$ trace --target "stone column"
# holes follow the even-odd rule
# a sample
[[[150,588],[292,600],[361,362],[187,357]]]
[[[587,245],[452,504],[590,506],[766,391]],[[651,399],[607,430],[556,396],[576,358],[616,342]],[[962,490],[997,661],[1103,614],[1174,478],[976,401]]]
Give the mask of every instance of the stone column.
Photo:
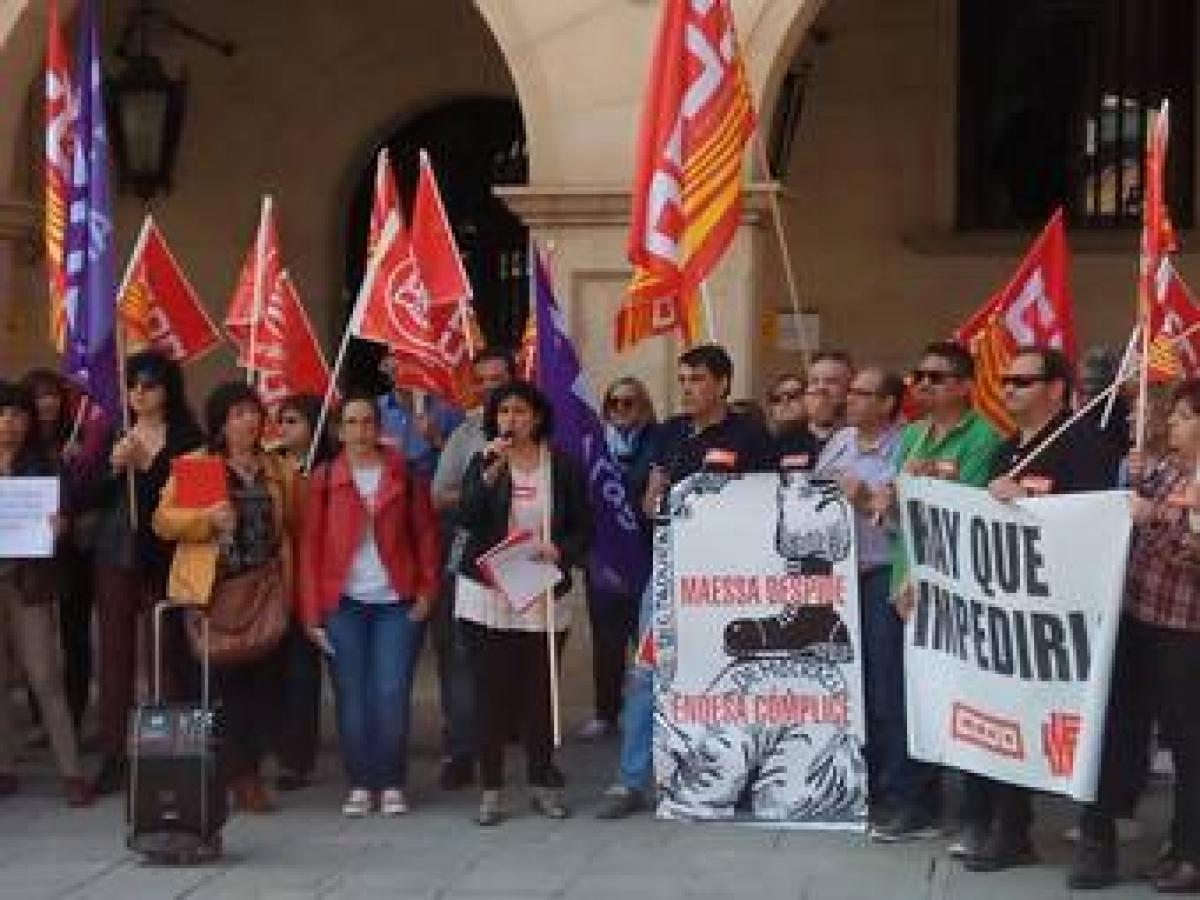
[[[555,289],[593,391],[599,394],[610,380],[627,373],[645,379],[661,415],[676,411],[675,360],[682,348],[677,337],[652,338],[621,354],[614,352],[614,322],[631,274],[625,250],[630,214],[629,190],[603,186],[556,186],[536,185],[497,187],[495,191],[530,229],[533,236],[549,255]],[[729,350],[735,362],[734,397],[757,396],[765,376],[762,348],[764,313],[779,306],[775,300],[765,301],[759,288],[764,282],[764,261],[774,256],[774,237],[769,219],[768,194],[778,186],[758,183],[747,188],[741,227],[710,281],[716,340]]]

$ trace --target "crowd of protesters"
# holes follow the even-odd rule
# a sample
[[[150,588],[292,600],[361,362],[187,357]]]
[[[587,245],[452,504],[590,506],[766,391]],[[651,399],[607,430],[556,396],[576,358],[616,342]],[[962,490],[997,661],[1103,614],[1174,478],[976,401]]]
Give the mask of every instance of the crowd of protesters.
[[[550,819],[567,817],[563,773],[556,764],[551,690],[552,650],[562,650],[570,623],[567,607],[549,599],[516,610],[482,576],[478,558],[519,528],[535,535],[537,558],[560,567],[559,597],[586,559],[593,531],[583,477],[573,461],[553,448],[554,410],[536,387],[518,380],[509,354],[488,348],[474,360],[483,408],[467,413],[400,387],[379,397],[352,390],[342,397],[324,434],[319,397],[291,397],[270,416],[255,392],[241,382],[218,385],[204,403],[203,428],[189,408],[179,367],[151,350],[128,358],[129,423],[120,430],[85,412],[65,381],[45,369],[0,386],[0,476],[53,475],[62,485],[55,560],[0,560],[0,672],[19,675],[48,740],[70,805],[126,788],[128,733],[149,612],[157,602],[204,606],[235,591],[277,594],[288,615],[264,645],[214,659],[210,681],[225,724],[220,769],[238,810],[265,814],[277,803],[261,774],[266,754],[278,760],[277,790],[302,789],[314,777],[323,674],[332,680],[348,816],[406,813],[407,748],[414,673],[428,628],[436,651],[444,738],[443,788],[480,784],[479,825],[502,822],[504,751],[515,740],[524,749],[533,808]],[[1003,437],[973,405],[974,359],[961,345],[930,343],[906,377],[832,351],[774,379],[763,404],[730,399],[734,364],[718,345],[698,345],[679,357],[679,414],[659,420],[645,385],[630,376],[612,382],[601,400],[608,444],[649,546],[651,525],[670,486],[705,467],[713,450],[740,471],[799,467],[838,481],[855,514],[863,654],[871,838],[884,843],[928,839],[959,823],[949,851],[971,871],[992,872],[1035,862],[1032,792],[975,775],[962,776],[959,807],[950,810],[947,771],[908,757],[903,626],[911,602],[896,521],[895,477],[903,472],[986,488],[1000,502],[1037,494],[1128,488],[1135,527],[1096,800],[1080,809],[1077,854],[1067,882],[1075,889],[1100,888],[1117,881],[1117,822],[1134,814],[1156,739],[1174,758],[1173,811],[1169,837],[1147,875],[1162,892],[1200,892],[1200,721],[1192,697],[1200,665],[1200,380],[1179,381],[1168,394],[1162,439],[1131,451],[1123,398],[1112,416],[1086,416],[1042,450],[1084,394],[1098,392],[1113,375],[1090,356],[1079,380],[1063,353],[1043,347],[1018,348],[1001,380],[1004,405],[1017,431]],[[602,799],[598,817],[620,819],[652,805],[653,675],[648,667],[627,664],[650,614],[649,592],[618,592],[585,582],[593,658],[594,714],[577,731],[580,739],[621,736],[616,778]],[[195,696],[202,633],[193,614],[165,618],[163,679],[168,697]],[[226,498],[204,509],[183,504],[172,464],[181,457],[214,463],[225,472]],[[16,792],[13,695],[0,690],[0,796]],[[99,770],[85,779],[79,749],[94,680]]]

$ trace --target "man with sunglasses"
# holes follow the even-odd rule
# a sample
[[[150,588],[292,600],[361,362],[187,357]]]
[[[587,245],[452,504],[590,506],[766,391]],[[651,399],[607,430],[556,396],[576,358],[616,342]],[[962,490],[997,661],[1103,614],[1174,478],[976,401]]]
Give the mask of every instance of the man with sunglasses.
[[[789,372],[777,377],[767,396],[767,407],[768,423],[778,457],[790,468],[812,468],[822,448],[808,427],[805,417],[806,397],[806,383],[800,375]]]
[[[994,429],[972,406],[971,396],[974,377],[974,362],[970,353],[958,343],[944,341],[928,344],[912,377],[912,396],[925,415],[902,429],[897,454],[897,469],[908,474],[936,477],[978,487],[986,486],[992,475],[992,462],[1001,440]],[[894,817],[871,830],[872,839],[887,843],[938,837],[942,800],[940,769],[931,765],[913,762],[919,774],[907,800]],[[905,550],[898,536],[892,546],[891,588],[894,601],[903,609],[909,590]],[[877,516],[895,521],[897,512],[894,486],[890,485],[872,493],[871,507]]]
[[[1060,350],[1028,346],[1019,348],[1001,379],[1005,407],[1019,431],[1000,446],[994,458],[988,491],[997,499],[1006,502],[1026,497],[1108,489],[1116,484],[1116,462],[1111,455],[1096,451],[1095,433],[1089,422],[1078,423],[1043,448],[1044,442],[1069,419],[1073,378],[1070,363]],[[1029,834],[1032,815],[1030,790],[968,773],[964,780],[963,815],[965,828],[961,851],[966,870],[988,872],[1034,863],[1037,859]],[[1024,466],[1019,475],[1010,474],[1018,464]]]

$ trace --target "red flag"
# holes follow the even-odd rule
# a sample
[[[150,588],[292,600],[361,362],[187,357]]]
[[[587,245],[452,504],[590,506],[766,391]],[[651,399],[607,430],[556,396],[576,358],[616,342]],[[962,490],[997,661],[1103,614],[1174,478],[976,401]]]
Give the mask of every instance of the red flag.
[[[216,346],[220,338],[218,331],[167,245],[161,233],[148,214],[131,257],[118,301],[119,314],[126,330],[128,351],[149,346],[161,351],[178,362],[185,363],[197,359]]]
[[[1060,208],[1054,214],[1021,263],[1012,279],[963,325],[955,333],[955,339],[970,347],[976,359],[975,402],[977,409],[1001,431],[1009,434],[1016,428],[1004,406],[1000,380],[1018,345],[1053,347],[1062,350],[1073,360],[1075,355],[1073,308],[1067,274],[1068,260],[1063,214]]]
[[[1141,239],[1139,301],[1143,321],[1149,320],[1157,294],[1156,281],[1162,262],[1176,247],[1174,232],[1170,222],[1165,195],[1165,170],[1169,131],[1169,103],[1164,100],[1158,113],[1153,116],[1147,135],[1143,192],[1143,225]]]
[[[1159,382],[1200,376],[1200,307],[1169,259],[1163,256],[1156,279],[1155,302],[1151,312],[1150,379]]]
[[[66,271],[63,251],[72,171],[75,111],[72,93],[68,55],[59,25],[56,0],[49,0],[45,82],[45,214],[44,235],[47,263],[50,335],[56,350],[62,354],[65,344],[66,312],[65,303]]]
[[[394,211],[398,212],[400,208],[398,191],[387,148],[383,148],[378,152],[372,206],[370,215],[366,258],[369,260],[376,250],[388,217]]]
[[[239,364],[246,364],[241,360],[250,360],[249,367],[263,370],[277,368],[277,362],[264,355],[260,348],[272,343],[271,329],[277,330],[282,302],[276,297],[273,304],[271,294],[276,290],[282,271],[281,253],[273,205],[271,197],[264,197],[254,243],[247,254],[228,308],[224,324],[229,337],[239,347]],[[277,320],[273,325],[268,323],[268,318],[273,315]]]
[[[267,339],[262,343],[259,389],[265,403],[270,405],[296,394],[311,394],[323,397],[330,386],[330,372],[306,312],[288,272],[283,270],[270,294]],[[238,362],[245,365],[244,356]]]
[[[743,150],[754,132],[755,116],[728,0],[699,4],[685,0],[665,0],[645,97],[637,147],[628,256],[635,269],[626,302],[618,314],[616,341],[618,351],[648,336],[677,329],[689,340],[694,336],[699,287],[728,247],[741,215]]]

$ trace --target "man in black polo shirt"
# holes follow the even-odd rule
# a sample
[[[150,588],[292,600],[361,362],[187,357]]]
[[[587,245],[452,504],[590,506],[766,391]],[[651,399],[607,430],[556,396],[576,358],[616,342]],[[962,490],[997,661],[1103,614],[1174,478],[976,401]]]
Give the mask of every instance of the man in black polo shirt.
[[[753,419],[733,413],[727,405],[734,368],[726,350],[713,344],[693,347],[679,357],[680,402],[685,413],[664,421],[653,456],[654,461],[642,506],[648,517],[655,518],[670,487],[707,467],[741,472],[773,467],[774,461],[766,428]],[[652,669],[640,664],[630,672],[623,708],[621,753],[618,780],[607,792],[597,817],[607,819],[623,818],[647,806],[652,784],[653,693]],[[649,626],[653,598],[649,583],[642,595],[638,633],[644,637]]]
[[[997,500],[1008,501],[1031,496],[1111,489],[1116,483],[1115,462],[1110,454],[1096,452],[1094,431],[1088,422],[1076,423],[1045,448],[1041,444],[1070,417],[1071,365],[1061,351],[1039,347],[1019,348],[1002,380],[1006,408],[1020,430],[1001,445],[995,456],[988,490]],[[964,823],[966,827],[962,849],[965,868],[974,871],[996,871],[1037,861],[1029,833],[1032,795],[1028,789],[969,774],[964,781]],[[1016,466],[1022,466],[1019,473],[1011,474]]]

